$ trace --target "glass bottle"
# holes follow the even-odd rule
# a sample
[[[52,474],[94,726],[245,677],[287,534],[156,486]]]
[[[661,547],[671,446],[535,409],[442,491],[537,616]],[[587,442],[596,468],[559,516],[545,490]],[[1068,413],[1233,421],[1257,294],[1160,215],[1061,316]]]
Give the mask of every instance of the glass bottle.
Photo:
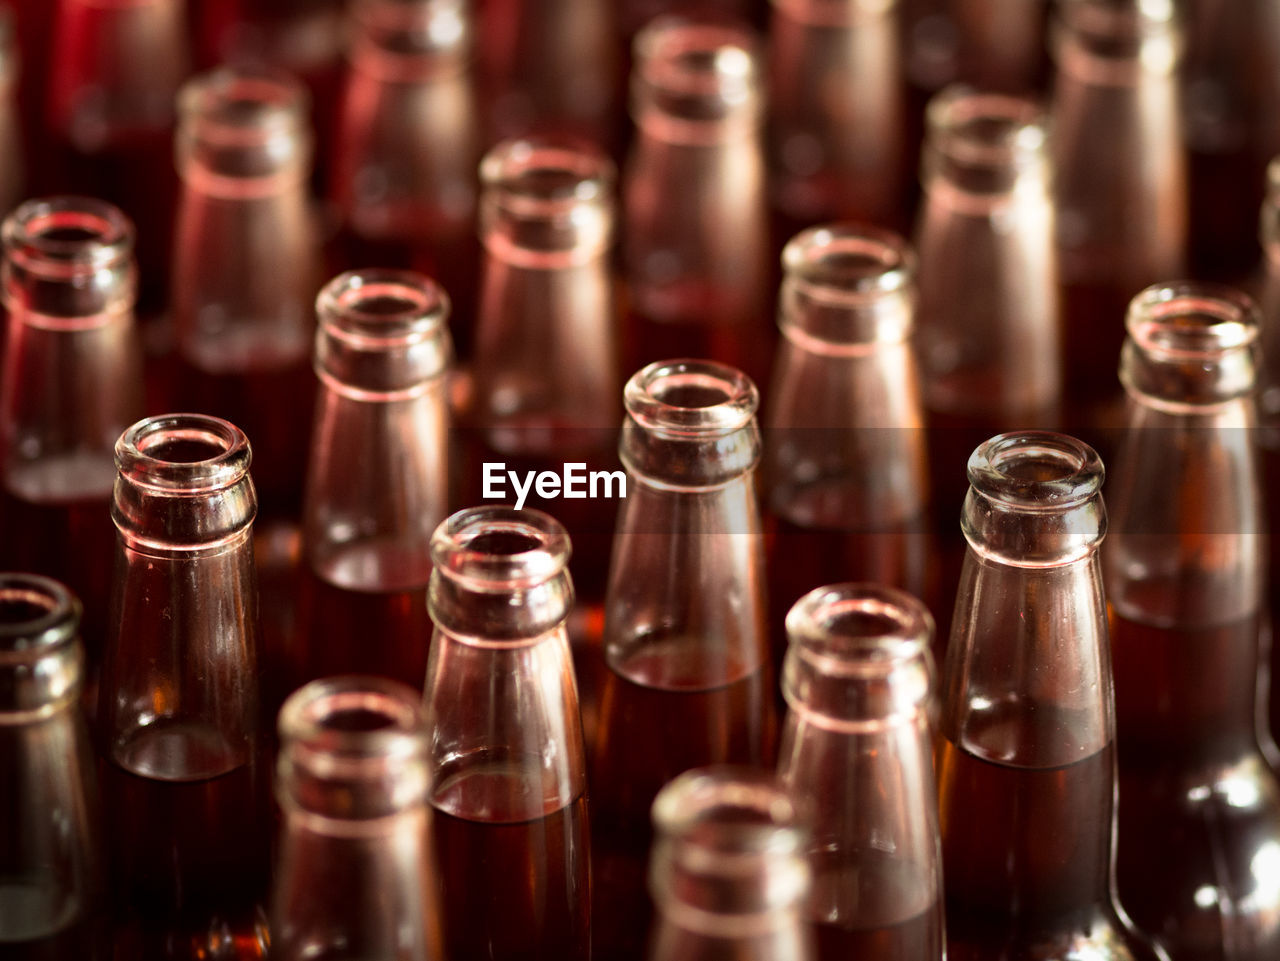
[[[6,145],[0,157],[0,211],[7,216],[26,195],[27,169],[28,162],[24,149],[24,126],[19,103],[21,64],[19,26],[16,15],[11,7],[0,8],[0,142]]]
[[[1041,90],[1050,76],[1047,40],[1050,0],[947,0],[948,13],[955,25],[957,38],[956,81],[990,92],[1002,92],[1017,95],[1031,95]]]
[[[432,776],[433,838],[441,876],[445,957],[461,959],[589,959],[591,951],[590,870],[584,742],[566,624],[573,601],[573,586],[566,567],[571,546],[563,526],[541,511],[489,506],[458,512],[439,526],[432,540],[431,615],[436,624],[426,681],[425,696]]]
[[[340,125],[334,144],[330,190],[343,224],[334,265],[337,270],[372,267],[412,269],[442,280],[468,333],[472,327],[479,252],[475,237],[476,171],[479,149],[472,64],[471,9],[466,0],[361,0],[349,12],[352,32]]]
[[[610,0],[480,0],[479,9],[481,40],[479,51],[489,142],[534,135],[585,139],[609,148],[617,146],[622,132],[621,88],[623,52],[615,23],[616,5]]]
[[[109,834],[116,956],[182,960],[262,957],[267,944],[261,913],[269,856],[269,819],[258,729],[258,612],[252,537],[256,498],[249,472],[249,441],[235,425],[206,415],[172,414],[143,419],[126,430],[116,446],[118,477],[111,511],[118,533],[111,634],[107,643],[97,720]]]
[[[142,315],[149,318],[162,313],[167,286],[174,203],[178,189],[171,158],[176,95],[189,67],[184,0],[59,0],[47,63],[51,65],[44,116],[50,148],[50,162],[32,169],[35,185],[40,192],[73,193],[97,197],[119,206],[138,228]]]
[[[1259,423],[1257,453],[1261,458],[1263,471],[1263,492],[1278,490],[1280,482],[1280,159],[1273,159],[1267,169],[1266,196],[1261,209],[1259,234],[1263,256],[1263,269],[1259,284],[1260,332],[1261,362],[1257,369],[1258,390],[1256,395],[1257,415]],[[1268,550],[1266,598],[1267,615],[1264,620],[1264,648],[1270,655],[1270,680],[1280,679],[1280,644],[1276,639],[1276,625],[1280,623],[1280,508],[1264,505],[1268,531],[1267,544]],[[1280,683],[1270,683],[1270,728],[1273,740],[1280,737]]]
[[[1253,243],[1253,220],[1264,196],[1266,165],[1280,150],[1280,130],[1272,120],[1280,110],[1280,8],[1267,0],[1239,0],[1233,3],[1218,3],[1211,0],[1190,0],[1183,5],[1187,46],[1182,75],[1183,130],[1188,150],[1191,260],[1194,274],[1234,283],[1247,281],[1258,262],[1258,252]]]
[[[1057,69],[1051,107],[1054,190],[1065,330],[1066,393],[1071,424],[1119,427],[1123,408],[1113,372],[1124,336],[1124,317],[1129,299],[1148,284],[1182,274],[1188,235],[1186,163],[1175,75],[1181,47],[1173,0],[1063,0],[1059,5],[1053,48]]]
[[[309,422],[315,382],[309,367],[314,328],[313,303],[319,284],[318,248],[307,195],[312,138],[306,121],[307,97],[301,86],[285,75],[257,70],[222,68],[189,81],[181,92],[177,155],[184,184],[178,216],[171,305],[179,364],[175,394],[178,407],[213,414],[243,427],[258,453],[255,473],[267,518],[297,517],[308,437],[297,425]]]
[[[89,733],[80,707],[85,668],[84,652],[78,640],[79,604],[64,586],[48,578],[25,574],[0,574],[0,810],[6,815],[0,822],[0,954],[10,961],[54,961],[65,958],[100,960],[103,918],[99,810]]]
[[[915,298],[915,256],[903,240],[886,232],[847,224],[811,228],[792,239],[783,253],[784,279],[780,293],[779,324],[782,334],[765,421],[764,474],[769,525],[770,599],[775,666],[779,668],[787,646],[782,618],[801,595],[836,578],[891,584],[921,594],[926,590],[929,526],[926,514],[927,469],[920,380],[912,344]]]
[[[871,584],[843,584],[811,590],[792,607],[787,620],[791,642],[782,678],[789,709],[784,723],[778,775],[804,813],[813,836],[808,853],[814,880],[806,913],[813,926],[820,961],[874,958],[880,961],[942,961],[944,954],[943,882],[933,758],[934,671],[930,650],[934,621],[922,603],[904,591]]]
[[[316,304],[320,320],[315,360],[319,389],[303,516],[303,577],[297,629],[289,652],[288,691],[315,677],[354,673],[382,675],[419,689],[425,673],[431,627],[426,607],[432,533],[448,512],[449,459],[446,384],[452,352],[447,326],[450,302],[439,286],[421,275],[401,271],[367,270],[340,274],[322,290]]]
[[[905,122],[896,0],[773,0],[769,38],[769,147],[773,204],[783,238],[816,223],[846,219],[900,228],[904,210]]]
[[[596,871],[596,949],[605,957],[636,958],[641,948],[635,933],[647,930],[650,909],[642,884],[650,841],[649,807],[661,787],[682,771],[713,763],[768,765],[774,762],[776,721],[767,632],[763,543],[752,476],[761,452],[755,417],[758,399],[754,384],[738,370],[704,360],[653,363],[632,377],[625,390],[627,417],[619,447],[628,485],[619,516],[605,607],[604,656],[607,670],[593,755],[593,854]]]
[[[1085,957],[1118,961],[1144,961],[1166,957],[1137,935],[1117,904],[1113,874],[1115,819],[1115,748],[1113,690],[1099,548],[1106,529],[1102,463],[1090,447],[1066,435],[1028,431],[998,436],[979,446],[968,463],[971,490],[961,520],[968,544],[943,685],[939,774],[940,815],[945,876],[947,954],[949,961],[1021,956],[1053,961]]]
[[[667,784],[654,800],[652,818],[657,836],[650,861],[649,888],[659,909],[647,958],[651,961],[806,961],[816,957],[803,911],[812,878],[803,853],[807,837],[794,799],[767,773],[744,768],[712,767],[689,771]]]
[[[431,810],[427,801],[431,785],[425,712],[415,691],[388,679],[346,676],[313,681],[291,695],[279,716],[280,754],[275,788],[283,816],[278,867],[272,904],[271,957],[277,961],[312,961],[317,958],[358,958],[385,961],[438,961],[441,957],[438,906],[430,841]]]
[[[1259,657],[1265,579],[1262,504],[1254,445],[1257,423],[1254,403],[1258,317],[1252,302],[1235,291],[1206,284],[1182,283],[1151,286],[1132,300],[1120,370],[1129,399],[1129,422],[1110,487],[1115,532],[1107,546],[1107,593],[1111,605],[1120,773],[1118,876],[1120,895],[1136,924],[1178,959],[1258,960],[1280,956],[1280,786],[1262,747],[1274,750],[1255,697],[1267,697],[1266,670]]]
[[[628,287],[629,315],[624,330],[624,369],[635,370],[648,363],[672,357],[701,357],[737,366],[759,383],[768,375],[774,333],[770,317],[771,283],[761,81],[754,35],[742,28],[665,16],[649,24],[635,39],[632,78],[632,114],[637,129],[626,167],[623,186],[624,266]]]
[[[66,583],[85,605],[82,631],[91,671],[97,672],[107,623],[114,538],[109,506],[115,474],[114,441],[143,413],[141,348],[134,320],[137,270],[133,255],[134,227],[120,210],[104,202],[71,196],[27,201],[7,217],[0,231],[4,247],[3,282],[8,331],[0,393],[0,458],[3,475],[3,567],[48,575]]]
[[[493,147],[482,163],[481,228],[485,252],[467,438],[471,448],[465,474],[472,501],[492,498],[485,490],[485,464],[504,465],[500,471],[561,471],[564,463],[584,463],[588,472],[616,468],[619,381],[615,325],[617,293],[609,261],[616,213],[614,164],[594,147],[567,140],[542,139],[508,141]],[[581,598],[598,609],[603,597],[615,505],[603,498],[548,500],[532,495],[526,503],[553,512],[568,530],[575,546],[574,579]]]

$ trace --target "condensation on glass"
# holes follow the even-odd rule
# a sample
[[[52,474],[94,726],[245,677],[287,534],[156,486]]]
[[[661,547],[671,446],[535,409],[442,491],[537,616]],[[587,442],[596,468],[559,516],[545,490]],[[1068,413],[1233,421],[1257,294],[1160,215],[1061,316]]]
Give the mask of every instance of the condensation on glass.
[[[1266,727],[1269,669],[1261,648],[1266,580],[1264,510],[1256,445],[1258,429],[1255,405],[1259,318],[1252,301],[1228,287],[1182,282],[1156,285],[1141,292],[1130,305],[1119,375],[1129,397],[1127,430],[1109,484],[1113,531],[1105,552],[1115,668],[1120,787],[1117,876],[1122,901],[1137,925],[1176,957],[1262,960],[1280,954],[1280,787],[1274,770],[1275,746]]]
[[[280,751],[275,790],[284,817],[271,915],[271,957],[288,961],[311,961],[316,958],[393,958],[397,961],[438,961],[441,957],[438,879],[431,853],[430,771],[426,719],[417,691],[393,681],[365,676],[345,676],[313,681],[290,696],[279,716]]]
[[[571,544],[564,528],[550,516],[537,510],[490,506],[460,511],[441,524],[432,541],[431,615],[436,625],[425,686],[434,815],[433,838],[442,884],[445,956],[513,961],[530,957],[587,961],[591,954],[591,883],[585,749],[566,623],[575,597],[567,566]]]

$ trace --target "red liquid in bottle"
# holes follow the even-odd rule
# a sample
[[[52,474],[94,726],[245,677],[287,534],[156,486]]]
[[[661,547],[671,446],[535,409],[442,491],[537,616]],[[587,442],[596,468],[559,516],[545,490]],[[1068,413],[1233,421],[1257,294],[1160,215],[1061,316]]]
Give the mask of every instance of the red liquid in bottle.
[[[814,870],[813,885],[809,903],[818,961],[846,961],[863,958],[879,961],[914,961],[942,956],[943,933],[940,914],[935,909],[932,897],[933,881],[903,862],[873,851],[827,858],[820,849],[810,860]],[[852,927],[827,919],[826,906],[834,903],[849,886],[851,879],[856,889],[858,910],[864,926]],[[873,919],[880,923],[865,924]]]
[[[1113,617],[1113,656],[1116,677],[1120,786],[1117,876],[1122,903],[1141,929],[1158,933],[1178,959],[1256,961],[1280,957],[1280,891],[1267,882],[1280,865],[1267,866],[1268,852],[1280,849],[1280,789],[1258,746],[1251,693],[1257,677],[1259,619],[1252,615],[1235,622],[1203,629],[1175,630],[1146,625],[1121,616]]]
[[[529,792],[538,790],[520,768],[487,766],[444,777],[433,799],[433,841],[442,891],[445,955],[451,961],[561,961],[587,961],[590,957],[590,914],[584,907],[589,901],[587,801],[582,795],[536,819],[523,819]]]
[[[254,764],[237,760],[244,755],[225,743],[217,732],[201,725],[162,720],[137,731],[130,740],[116,747],[112,760],[102,765],[116,920],[116,957],[187,959],[264,957],[265,939],[261,908],[271,850],[266,830],[265,779]]]

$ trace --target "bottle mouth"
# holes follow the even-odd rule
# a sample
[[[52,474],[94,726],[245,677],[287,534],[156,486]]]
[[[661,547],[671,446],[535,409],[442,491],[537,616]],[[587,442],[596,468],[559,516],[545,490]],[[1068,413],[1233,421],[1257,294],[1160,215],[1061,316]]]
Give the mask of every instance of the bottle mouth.
[[[25,655],[58,646],[75,638],[81,617],[81,605],[66,587],[51,578],[26,573],[1,573],[0,578],[0,659],[24,659]]]
[[[794,236],[785,246],[781,259],[788,281],[803,285],[806,295],[811,298],[840,303],[856,303],[907,289],[914,283],[917,259],[908,244],[896,234],[873,227],[851,224],[832,224],[809,228]]]
[[[525,138],[501,142],[487,153],[480,164],[480,177],[484,190],[504,208],[522,217],[554,217],[564,215],[584,206],[611,206],[616,176],[614,163],[592,144],[568,138]]]
[[[756,386],[744,373],[730,366],[707,360],[683,359],[651,363],[631,377],[624,390],[625,407],[632,420],[638,425],[665,437],[703,439],[712,438],[743,429],[752,423],[758,408],[759,398]]]
[[[1099,495],[1105,475],[1103,464],[1095,451],[1082,441],[1064,434],[1047,431],[1023,431],[999,435],[981,444],[972,454],[968,463],[968,478],[973,489],[990,500],[1020,509],[1057,510],[1084,504]]]
[[[251,456],[248,438],[238,427],[223,419],[203,414],[180,413],[149,417],[134,424],[122,434],[116,445],[116,464],[121,475],[136,485],[153,490],[198,493],[225,489],[241,481],[248,472]]]
[[[332,279],[317,296],[317,312],[327,333],[343,340],[356,349],[375,350],[406,346],[434,337],[445,327],[451,307],[448,295],[435,281],[413,272],[387,269],[368,269],[346,272]]]
[[[352,17],[364,39],[372,41],[378,52],[398,58],[429,58],[466,52],[470,45],[469,24],[464,0],[357,0],[352,7]]]
[[[881,17],[891,12],[898,0],[770,0],[772,6],[797,22],[818,26],[840,27],[853,25],[870,18]]]
[[[1258,341],[1261,321],[1258,309],[1249,297],[1231,288],[1207,283],[1180,281],[1149,286],[1131,300],[1126,319],[1126,329],[1134,344],[1154,359],[1177,362],[1213,361],[1230,352],[1247,350]]]
[[[366,762],[380,763],[392,759],[408,759],[426,756],[426,734],[425,715],[420,696],[405,685],[385,678],[358,676],[344,676],[314,681],[297,690],[286,700],[279,717],[279,731],[283,749],[296,755],[301,751],[313,759],[310,767],[348,776],[355,775]]]
[[[289,74],[264,68],[221,67],[187,81],[179,93],[178,102],[182,124],[199,124],[199,137],[204,142],[221,147],[249,147],[262,145],[285,133],[301,133],[305,128],[309,107],[309,97],[304,87]]]
[[[656,831],[664,840],[677,842],[688,850],[697,850],[709,874],[714,872],[718,858],[726,859],[721,869],[731,869],[734,856],[757,854],[781,856],[801,853],[803,837],[798,827],[799,816],[794,800],[770,773],[755,769],[725,766],[696,769],[678,776],[659,791],[652,808],[652,818]]]
[[[1064,0],[1059,5],[1059,14],[1064,24],[1091,39],[1110,42],[1117,45],[1116,52],[1133,46],[1148,36],[1165,34],[1176,20],[1176,7],[1173,0]]]
[[[121,210],[105,201],[77,196],[57,196],[26,201],[9,214],[1,230],[6,256],[13,262],[29,272],[57,279],[92,276],[101,270],[118,266],[129,261],[133,253],[135,233],[133,224]]]
[[[639,79],[655,90],[671,96],[714,100],[728,105],[746,103],[754,97],[759,84],[759,67],[756,38],[749,29],[733,24],[695,21],[678,16],[662,16],[648,23],[636,36],[633,49]]]
[[[1047,140],[1045,121],[1041,108],[1032,100],[1002,94],[982,93],[960,85],[954,85],[943,90],[930,101],[926,115],[929,152],[964,170],[975,172],[998,172],[1030,168],[1042,163]]]
[[[906,664],[926,656],[934,631],[934,619],[922,602],[905,591],[874,584],[846,583],[817,588],[802,597],[791,609],[785,620],[789,643],[803,650],[805,661],[827,676],[870,678],[883,677]]]
[[[473,590],[500,592],[530,589],[564,574],[571,552],[569,537],[563,526],[551,516],[534,509],[518,509],[501,506],[485,506],[459,511],[442,522],[433,534],[430,551],[435,571]]]

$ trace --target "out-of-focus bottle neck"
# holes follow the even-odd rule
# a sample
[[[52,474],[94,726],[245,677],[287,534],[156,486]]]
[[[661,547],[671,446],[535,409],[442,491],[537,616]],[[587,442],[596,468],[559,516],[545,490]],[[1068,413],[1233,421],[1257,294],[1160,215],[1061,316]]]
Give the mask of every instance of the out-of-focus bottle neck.
[[[786,622],[789,645],[783,671],[783,693],[793,714],[811,720],[822,729],[847,734],[875,733],[906,724],[915,725],[929,713],[934,692],[934,670],[929,649],[933,632],[933,619],[921,601],[901,590],[869,584],[843,584],[819,588],[805,595],[789,611]]]
[[[797,22],[813,26],[830,28],[851,27],[890,15],[899,5],[898,0],[769,0],[775,12]]]
[[[119,209],[101,200],[77,197],[55,197],[24,202],[5,219],[2,230],[4,250],[3,283],[5,304],[11,314],[43,326],[72,329],[100,326],[132,312],[136,300],[137,282],[133,225]]]
[[[51,579],[31,574],[0,574],[0,728],[43,720],[76,703],[83,682],[84,654],[78,636],[81,608],[79,601],[61,584]]]
[[[356,69],[387,82],[417,83],[455,76],[469,69],[472,53],[472,18],[468,0],[359,0],[351,7],[350,18],[353,37],[348,56]]]
[[[886,231],[849,225],[833,225],[808,229],[790,240],[783,252],[784,277],[779,296],[779,325],[785,337],[802,348],[824,354],[859,354],[873,352],[879,345],[903,343],[912,335],[915,294],[915,256],[902,239]]]
[[[755,37],[746,28],[660,16],[637,34],[633,50],[635,64],[631,82],[632,113],[643,134],[660,140],[697,145],[711,145],[757,134],[763,121],[760,65]]]
[[[566,139],[543,139],[508,140],[491,149],[480,165],[482,188],[479,209],[481,235],[490,257],[532,269],[558,269],[602,260],[612,243],[615,220],[615,167],[595,146]]]
[[[312,137],[308,124],[308,97],[300,84],[284,73],[222,67],[189,81],[178,94],[179,120],[176,143],[177,165],[189,188],[230,199],[254,199],[292,190],[303,190],[311,169]]]
[[[986,562],[1022,568],[1058,568],[1093,560],[1106,533],[1107,519],[1101,493],[1105,470],[1095,450],[1071,436],[1045,431],[1026,431],[1000,435],[980,445],[970,458],[967,471],[971,487],[963,508],[962,529],[971,549]]]
[[[1225,287],[1205,283],[1181,282],[1149,286],[1131,301],[1126,322],[1128,334],[1121,356],[1120,378],[1130,396],[1138,403],[1175,413],[1197,414],[1254,394],[1257,382],[1260,318],[1256,307],[1246,295]]]
[[[1057,18],[1051,30],[1051,46],[1060,74],[1091,84],[1107,86],[1130,86],[1144,75],[1173,77],[1182,53],[1182,37],[1173,0],[1062,0],[1057,7]]]
[[[452,345],[447,326],[450,304],[447,294],[433,280],[408,271],[362,270],[341,274],[324,287],[317,298],[318,329],[316,340],[315,368],[320,381],[330,390],[355,401],[392,402],[423,396],[445,376],[452,359]]]
[[[430,786],[425,715],[418,696],[407,687],[391,680],[371,677],[342,677],[313,681],[290,696],[280,713],[279,726],[281,745],[276,793],[287,818],[301,817],[311,830],[334,835],[365,835],[385,832],[398,814],[426,811]]]
[[[652,807],[656,839],[651,857],[649,887],[664,922],[697,937],[732,940],[762,938],[801,924],[800,911],[810,887],[810,871],[804,856],[805,833],[799,826],[794,801],[768,774],[750,769],[708,768],[690,771],[676,778],[660,791]]]
[[[479,647],[510,648],[533,645],[562,628],[573,606],[574,590],[567,568],[571,548],[566,530],[555,520],[540,511],[491,506],[460,511],[444,521],[434,534],[431,545],[432,571],[429,590],[429,610],[436,627],[454,639]]]
[[[126,547],[136,552],[163,558],[186,558],[251,548],[248,538],[257,507],[256,494],[248,472],[251,456],[248,439],[237,427],[219,418],[197,414],[168,414],[143,419],[126,430],[116,444],[117,477],[111,515]]]
[[[926,116],[927,129],[922,164],[922,181],[927,191],[944,184],[965,195],[974,196],[987,207],[1026,195],[1047,198],[1049,183],[1046,128],[1042,111],[1033,101],[1008,95],[979,93],[955,85],[940,92],[929,104]]]
[[[631,377],[624,390],[624,401],[627,413],[619,448],[620,457],[628,472],[654,487],[685,491],[713,490],[749,475],[759,462],[762,442],[756,421],[758,391],[749,378],[736,369],[712,361],[678,360],[652,363]]]

